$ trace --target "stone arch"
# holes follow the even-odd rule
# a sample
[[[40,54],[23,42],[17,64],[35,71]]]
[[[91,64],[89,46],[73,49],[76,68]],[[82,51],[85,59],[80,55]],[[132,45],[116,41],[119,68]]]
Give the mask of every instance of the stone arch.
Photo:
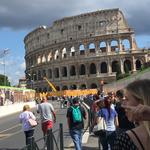
[[[81,84],[80,89],[86,89],[86,87],[87,89],[86,84]]]
[[[55,68],[54,70],[54,74],[55,78],[59,78],[59,68]]]
[[[70,89],[77,89],[77,86],[74,84],[73,83],[70,87]]]
[[[136,70],[140,70],[142,65],[141,61],[138,59],[137,59],[135,63],[136,63]]]
[[[118,45],[118,41],[116,40],[112,40],[111,43],[111,51],[114,52],[118,52],[119,50]]]
[[[67,77],[67,68],[68,67],[64,66],[62,68],[62,77]]]
[[[59,52],[60,51],[56,50],[54,56],[55,61],[57,59],[59,59]]]
[[[46,62],[46,58],[44,54],[42,57],[42,63]]]
[[[86,73],[86,68],[84,64],[81,64],[80,67],[79,71],[79,75],[85,75]]]
[[[116,60],[115,59],[112,63],[112,72],[122,73],[121,72],[121,70],[119,62]]]
[[[62,58],[67,58],[67,55],[66,48],[63,48],[62,51]]]
[[[93,62],[91,65],[90,63],[90,74],[96,74],[96,66]]]
[[[46,74],[46,70],[44,68],[42,71],[42,77],[46,77],[47,75]]]
[[[74,65],[73,64],[70,68],[70,76],[75,76],[76,74],[76,70]]]
[[[88,48],[90,53],[95,53],[95,44],[94,43],[90,43]]]
[[[79,47],[80,55],[84,55],[85,53],[85,48],[83,44],[82,43]]]
[[[62,88],[62,90],[68,90],[68,88],[65,84]]]
[[[47,87],[44,87],[43,90],[44,93],[48,92],[47,91]]]
[[[37,63],[40,64],[41,63],[41,59],[40,55],[37,59]]]
[[[102,52],[106,52],[106,42],[105,41],[101,41],[99,45],[99,47],[101,51]]]
[[[100,68],[101,66],[100,71],[101,69],[101,73],[107,73],[107,63],[106,62],[102,62]]]
[[[124,39],[123,41],[122,39],[122,46],[123,52],[125,50],[129,50],[131,48],[130,43],[128,39]]]
[[[51,61],[52,57],[52,53],[51,52],[49,53],[47,58],[48,62]]]
[[[91,84],[91,89],[96,89],[97,87],[98,86],[94,83]]]
[[[70,56],[73,56],[71,57],[75,56],[75,47],[73,46],[72,45],[71,50]]]
[[[124,61],[124,69],[125,73],[129,73],[130,70],[131,72],[131,61],[127,59],[127,60]]]

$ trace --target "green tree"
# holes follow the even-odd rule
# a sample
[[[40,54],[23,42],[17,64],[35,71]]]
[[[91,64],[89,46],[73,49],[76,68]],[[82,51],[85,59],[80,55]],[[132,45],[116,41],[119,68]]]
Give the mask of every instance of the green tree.
[[[10,86],[10,81],[9,83],[8,77],[1,74],[0,75],[0,85],[3,86]]]
[[[129,69],[127,64],[125,62],[125,66],[124,70],[125,68],[125,73],[129,74]]]

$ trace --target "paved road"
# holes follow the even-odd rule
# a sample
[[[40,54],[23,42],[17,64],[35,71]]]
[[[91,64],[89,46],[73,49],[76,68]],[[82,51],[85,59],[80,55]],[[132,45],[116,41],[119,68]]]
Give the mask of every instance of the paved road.
[[[6,117],[1,117],[0,126],[0,150],[16,150],[21,148],[25,146],[25,139],[24,134],[22,131],[21,126],[19,123],[18,117],[20,113],[15,113],[17,114],[13,114]],[[59,124],[61,123],[63,124],[64,138],[64,144],[65,150],[74,150],[73,144],[68,132],[66,117],[66,109],[60,109],[60,104],[57,102],[52,102],[56,111],[57,122],[56,123],[54,127],[53,131],[55,131],[59,129]],[[85,134],[83,139],[86,141],[88,140],[88,142],[83,144],[83,150],[96,150],[98,149],[97,138],[96,138],[92,136],[88,139],[89,135],[88,132]],[[42,150],[43,145],[44,147],[44,143],[43,139],[39,140],[42,137],[43,137],[40,124],[35,128],[35,135],[34,133],[35,141],[37,141],[38,140],[37,144],[40,149]],[[59,147],[59,137],[58,132],[57,132],[54,134],[58,145]],[[39,117],[34,108],[33,110],[37,116],[38,117]]]

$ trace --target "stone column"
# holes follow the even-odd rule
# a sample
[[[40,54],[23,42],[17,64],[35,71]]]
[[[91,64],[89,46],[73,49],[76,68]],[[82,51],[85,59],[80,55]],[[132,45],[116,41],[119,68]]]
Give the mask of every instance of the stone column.
[[[121,68],[121,73],[124,74],[125,73],[124,70],[124,66],[123,61],[124,60],[120,59],[120,68],[121,66],[120,70]]]
[[[132,71],[135,72],[136,71],[135,58],[136,57],[132,56],[132,64],[133,66]]]
[[[122,46],[122,41],[119,37],[118,45],[119,43],[118,47],[119,45],[119,51],[122,52],[123,51]]]
[[[111,62],[112,61],[108,60],[108,73],[111,74],[112,73]]]
[[[107,53],[111,52],[110,42],[107,40],[106,43],[106,51]]]

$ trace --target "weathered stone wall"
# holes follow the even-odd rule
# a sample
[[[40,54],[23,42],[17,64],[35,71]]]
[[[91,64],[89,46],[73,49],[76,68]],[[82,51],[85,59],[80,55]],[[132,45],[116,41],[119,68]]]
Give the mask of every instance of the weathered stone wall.
[[[105,83],[108,83],[116,79],[117,66],[119,65],[121,73],[125,73],[126,64],[128,67],[129,71],[133,72],[137,70],[141,67],[144,62],[147,62],[147,51],[139,49],[137,45],[134,37],[134,33],[133,29],[129,28],[128,24],[124,17],[123,13],[118,9],[111,9],[109,10],[105,10],[88,13],[70,17],[63,18],[54,22],[52,26],[48,27],[42,26],[29,33],[24,39],[26,52],[25,58],[26,62],[26,73],[31,75],[32,83],[32,87],[41,91],[45,91],[49,90],[47,82],[42,78],[45,76],[56,85],[58,89],[83,88],[98,88],[101,80],[104,80]]]

